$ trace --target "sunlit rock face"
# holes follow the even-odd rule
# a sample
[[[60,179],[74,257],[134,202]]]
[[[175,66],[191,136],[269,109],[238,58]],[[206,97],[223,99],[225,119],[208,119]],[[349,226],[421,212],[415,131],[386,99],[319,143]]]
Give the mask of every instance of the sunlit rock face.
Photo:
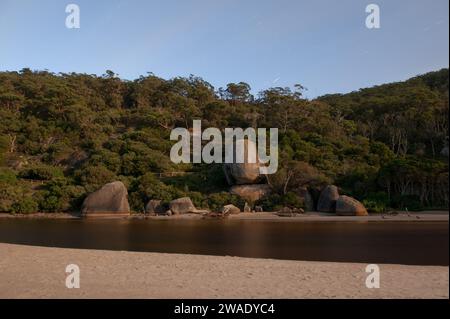
[[[185,214],[190,213],[195,211],[196,209],[194,205],[189,197],[185,197],[183,198],[175,199],[169,203],[169,207],[173,214]]]
[[[342,195],[344,196],[340,196],[336,202],[336,213],[337,215],[346,216],[365,216],[369,215],[364,205],[357,200],[351,197]]]
[[[246,140],[240,140],[235,143],[243,143],[244,163],[224,163],[224,170],[227,181],[230,185],[234,185],[255,184],[262,181],[262,177],[259,169],[262,164],[259,162],[258,153],[256,145],[252,141]],[[249,156],[255,159],[254,164],[248,161]]]
[[[189,197],[182,197],[184,198],[179,198],[171,201],[169,204],[169,208],[172,214],[176,215],[181,214],[187,214],[191,213],[196,214],[202,214],[210,212],[206,210],[197,209],[194,205],[192,201]]]
[[[230,204],[222,207],[221,212],[224,214],[237,214],[241,213],[241,212],[240,208],[239,208],[234,205]]]
[[[128,193],[126,188],[124,184],[120,181],[116,181],[105,185],[102,188],[91,194],[84,200],[82,207],[82,215],[88,215],[92,213],[130,213],[130,207],[128,201]]]

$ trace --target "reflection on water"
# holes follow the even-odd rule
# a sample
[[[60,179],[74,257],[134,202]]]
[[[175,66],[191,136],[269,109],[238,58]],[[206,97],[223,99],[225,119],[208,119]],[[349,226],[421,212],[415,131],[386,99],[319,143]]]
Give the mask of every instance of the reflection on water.
[[[118,250],[217,255],[320,261],[378,263],[416,264],[421,265],[448,265],[449,255],[449,246],[448,223],[428,222],[364,223],[332,222],[285,222],[220,220],[146,220],[106,219],[86,220],[2,219],[0,223],[0,242],[58,247]]]

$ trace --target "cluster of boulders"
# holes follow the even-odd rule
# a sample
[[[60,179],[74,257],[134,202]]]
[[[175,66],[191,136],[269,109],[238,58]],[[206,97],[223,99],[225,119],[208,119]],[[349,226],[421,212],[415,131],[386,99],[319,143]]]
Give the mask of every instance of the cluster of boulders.
[[[125,185],[121,182],[117,181],[105,185],[100,189],[88,196],[83,203],[82,210],[82,215],[99,214],[130,214],[130,207],[128,201],[128,193]],[[145,208],[145,212],[150,215],[162,215],[199,214],[212,217],[225,217],[229,215],[241,213],[241,209],[233,205],[226,205],[218,212],[212,213],[206,210],[197,209],[189,197],[184,197],[173,200],[166,204],[159,200],[152,199],[147,204]],[[339,194],[338,188],[334,185],[330,185],[321,190],[317,203],[317,211],[321,212],[334,213],[343,216],[365,216],[369,214],[363,204],[351,197]],[[314,210],[314,200],[308,190],[304,189],[302,193],[305,203],[305,210],[297,208],[293,208],[285,207],[278,212],[278,215],[287,217],[302,214],[306,211]],[[243,212],[262,212],[263,208],[259,206],[252,207],[246,202]],[[261,187],[266,184],[254,184],[252,185],[238,185],[245,187]],[[239,180],[244,180],[245,168],[239,176],[243,177]],[[240,197],[246,198],[244,194]],[[253,198],[248,200],[254,202]],[[231,175],[234,179],[235,175]]]
[[[167,204],[165,204],[160,200],[150,200],[146,206],[145,209],[146,214],[153,215],[165,215],[169,216],[173,215],[192,214],[206,214],[210,211],[197,209],[194,205],[192,201],[189,197],[179,198],[171,201]]]
[[[244,148],[244,163],[227,163],[223,166],[226,179],[230,187],[230,193],[238,196],[250,203],[253,203],[270,194],[271,190],[269,186],[265,181],[264,177],[260,172],[260,168],[263,164],[259,160],[256,146],[252,141],[246,140],[243,142]],[[250,151],[255,154],[249,154],[256,159],[256,163],[249,163],[247,159]],[[243,211],[252,211],[252,208],[246,209],[245,207]]]
[[[128,193],[124,183],[117,181],[105,185],[100,189],[95,192],[90,194],[84,201],[81,211],[83,215],[88,215],[113,214],[117,215],[122,214],[130,214],[130,208],[128,200]],[[208,213],[208,211],[197,209],[194,205],[189,197],[185,197],[173,200],[167,205],[163,204],[161,200],[150,200],[147,204],[145,208],[146,213],[152,215],[171,215],[186,214],[190,213],[195,214],[199,214]]]
[[[317,205],[317,210],[320,212],[336,213],[337,215],[344,216],[367,216],[368,214],[367,210],[364,205],[355,199],[351,197],[343,195],[339,195],[339,192],[337,187],[333,185],[329,185],[323,189],[320,195]]]

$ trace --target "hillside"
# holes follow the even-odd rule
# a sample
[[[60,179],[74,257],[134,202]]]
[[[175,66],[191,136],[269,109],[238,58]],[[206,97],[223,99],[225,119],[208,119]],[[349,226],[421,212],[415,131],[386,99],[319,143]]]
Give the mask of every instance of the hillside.
[[[85,196],[107,182],[122,180],[128,188],[130,203],[135,212],[141,211],[148,200],[154,198],[166,200],[187,195],[200,207],[216,209],[225,203],[238,203],[239,199],[227,193],[227,185],[220,165],[174,165],[168,157],[172,143],[169,139],[171,129],[178,127],[190,128],[193,119],[202,119],[202,127],[278,127],[280,132],[280,168],[277,174],[268,178],[275,193],[262,203],[268,210],[283,205],[302,206],[299,190],[307,186],[314,196],[324,184],[335,183],[346,193],[363,201],[371,211],[381,211],[390,207],[414,209],[448,207],[448,69],[433,72],[402,82],[383,85],[341,95],[328,95],[312,100],[303,99],[301,85],[294,92],[287,88],[271,88],[254,97],[246,83],[237,83],[215,90],[209,83],[198,77],[162,79],[151,74],[132,81],[123,81],[110,71],[101,77],[87,74],[60,74],[24,69],[19,72],[0,72],[0,211],[11,212],[58,211],[78,211]]]

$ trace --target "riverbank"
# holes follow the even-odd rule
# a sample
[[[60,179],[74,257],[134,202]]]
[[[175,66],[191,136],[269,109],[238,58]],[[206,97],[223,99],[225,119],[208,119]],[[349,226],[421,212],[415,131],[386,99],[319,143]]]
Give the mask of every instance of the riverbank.
[[[367,289],[365,283],[367,274],[365,270],[366,264],[350,263],[313,262],[247,258],[135,252],[55,248],[16,245],[0,243],[0,298],[444,298],[449,299],[449,267],[429,266],[379,265],[381,274],[380,289]],[[65,269],[68,264],[77,264],[80,269],[80,289],[68,289],[65,285],[66,276]]]
[[[343,222],[385,222],[406,221],[417,222],[421,221],[444,222],[449,222],[449,211],[423,211],[421,212],[400,212],[397,214],[371,214],[368,216],[338,216],[334,214],[315,212],[310,212],[292,217],[281,217],[272,212],[250,213],[242,213],[234,215],[229,215],[226,219],[239,220],[258,220],[300,222],[334,222],[338,221]],[[141,214],[124,215],[110,214],[101,214],[96,216],[92,215],[89,218],[138,219],[163,220],[203,219],[204,217],[200,214],[190,214],[167,216],[152,216]],[[79,214],[60,213],[44,213],[22,214],[16,214],[0,213],[0,218],[19,218],[42,219],[78,219],[82,218]]]

